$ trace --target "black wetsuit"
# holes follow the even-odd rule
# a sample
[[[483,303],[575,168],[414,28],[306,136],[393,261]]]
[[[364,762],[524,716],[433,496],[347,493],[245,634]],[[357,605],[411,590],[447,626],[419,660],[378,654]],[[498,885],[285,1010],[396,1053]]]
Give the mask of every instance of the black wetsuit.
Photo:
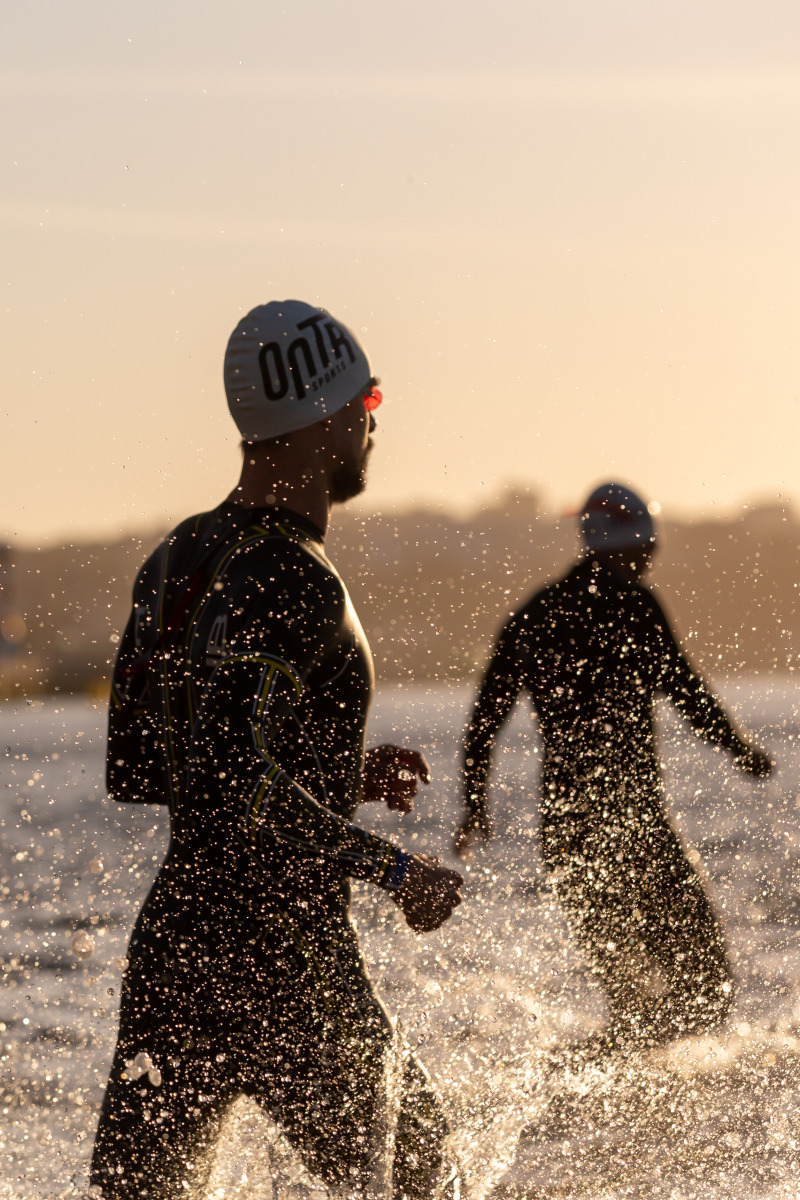
[[[144,565],[134,588],[134,605],[115,668],[109,724],[108,788],[116,799],[169,803],[172,829],[171,847],[133,931],[121,1002],[119,1038],[96,1139],[92,1180],[107,1198],[203,1196],[222,1119],[234,1098],[247,1093],[270,1113],[312,1171],[330,1184],[361,1182],[393,1169],[395,1196],[428,1197],[442,1168],[443,1119],[422,1067],[402,1049],[367,976],[349,914],[350,876],[388,886],[398,860],[398,848],[350,823],[361,794],[365,722],[374,682],[369,649],[344,585],[325,555],[319,530],[284,509],[252,510],[228,504],[183,523]],[[402,1098],[393,1164],[390,1160],[392,1077]]]
[[[465,794],[468,811],[477,819],[484,810],[492,751],[500,728],[523,688],[532,699],[544,744],[540,804],[543,856],[573,932],[608,991],[614,1025],[620,1034],[641,1032],[663,1036],[711,1027],[723,1018],[732,1001],[732,987],[720,930],[703,888],[663,810],[653,711],[654,695],[663,692],[700,735],[739,756],[749,749],[677,645],[663,612],[650,591],[587,559],[579,563],[561,580],[536,593],[502,630],[480,690],[465,743]],[[661,969],[653,979],[652,961]]]

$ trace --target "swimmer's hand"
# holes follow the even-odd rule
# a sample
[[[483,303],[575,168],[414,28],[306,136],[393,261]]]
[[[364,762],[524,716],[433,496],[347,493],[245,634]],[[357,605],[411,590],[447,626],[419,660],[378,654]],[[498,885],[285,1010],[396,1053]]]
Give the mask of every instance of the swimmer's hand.
[[[738,767],[756,778],[766,778],[772,771],[775,764],[766,752],[755,746],[750,746],[746,752],[736,757],[734,761]]]
[[[461,902],[459,891],[464,881],[462,876],[456,871],[440,866],[438,858],[424,855],[413,855],[409,864],[403,885],[391,896],[401,909],[410,928],[417,933],[429,932],[436,929],[450,917],[454,908]]]
[[[418,780],[428,785],[431,780],[430,767],[421,752],[386,744],[366,751],[362,787],[362,800],[366,802],[375,801],[385,802],[390,810],[408,813],[413,810],[415,797],[418,791]]]
[[[456,855],[463,858],[469,853],[477,836],[482,838],[484,842],[488,842],[494,835],[494,825],[488,813],[485,809],[479,812],[473,812],[468,815],[456,833],[454,844],[454,851]]]

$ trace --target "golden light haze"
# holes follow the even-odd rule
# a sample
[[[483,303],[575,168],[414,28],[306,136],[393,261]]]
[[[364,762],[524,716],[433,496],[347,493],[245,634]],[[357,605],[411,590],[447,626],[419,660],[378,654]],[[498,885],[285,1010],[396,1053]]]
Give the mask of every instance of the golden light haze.
[[[464,509],[516,481],[544,490],[550,507],[572,507],[602,477],[625,479],[672,511],[731,509],[755,498],[800,496],[798,373],[800,10],[795,2],[672,2],[360,2],[215,3],[181,0],[124,7],[97,0],[6,7],[0,90],[4,111],[0,216],[4,271],[0,539],[30,543],[160,525],[221,500],[238,472],[239,449],[222,388],[222,359],[228,335],[243,312],[266,299],[296,297],[322,304],[361,333],[385,392],[365,509],[425,503]]]

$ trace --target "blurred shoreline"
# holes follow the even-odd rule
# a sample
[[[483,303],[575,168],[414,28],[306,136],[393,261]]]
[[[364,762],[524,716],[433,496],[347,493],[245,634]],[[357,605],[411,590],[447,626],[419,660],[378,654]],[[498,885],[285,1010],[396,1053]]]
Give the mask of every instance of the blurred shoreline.
[[[535,589],[564,571],[578,552],[574,517],[547,512],[534,492],[512,489],[469,517],[424,510],[368,514],[338,509],[326,546],[347,584],[373,650],[379,681],[465,680],[481,670],[501,623]],[[661,547],[650,580],[691,657],[707,675],[792,675],[800,658],[800,613],[797,602],[800,525],[786,504],[751,506],[735,518],[660,519]],[[111,542],[89,542],[35,549],[6,549],[0,574],[0,697],[60,693],[105,697],[117,643],[128,614],[130,590],[138,568],[166,531],[152,531]]]

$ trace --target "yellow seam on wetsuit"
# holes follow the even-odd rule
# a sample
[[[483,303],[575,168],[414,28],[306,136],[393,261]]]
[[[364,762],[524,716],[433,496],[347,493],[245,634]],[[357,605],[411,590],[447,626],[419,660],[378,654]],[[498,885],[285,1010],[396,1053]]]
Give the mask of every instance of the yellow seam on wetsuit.
[[[279,660],[264,657],[263,659],[241,660],[239,661],[262,661],[269,664],[268,669],[263,672],[260,689],[256,697],[253,724],[254,739],[259,752],[266,755],[266,748],[264,744],[262,723],[265,710],[268,704],[276,674],[280,674],[290,682],[298,699],[302,696],[304,689],[302,682],[289,666]]]
[[[209,578],[187,623],[183,643],[184,657],[188,657],[190,643],[194,634],[198,615],[213,591],[216,583],[224,572],[232,556],[242,549],[269,536],[269,531],[259,526],[252,528],[249,537],[243,537],[228,549],[216,565],[213,573]],[[185,687],[188,719],[191,727],[196,718],[195,689],[191,676],[187,676]]]
[[[295,529],[283,522],[271,528],[259,525],[251,526],[222,556],[201,595],[191,617],[187,622],[183,645],[184,656],[188,655],[189,645],[194,634],[197,617],[217,582],[226,569],[232,557],[242,550],[259,541],[272,538],[276,529],[284,536],[302,543],[312,540],[301,530]],[[189,724],[192,725],[197,716],[197,707],[195,703],[195,686],[191,677],[187,677],[185,687]],[[166,569],[169,551],[167,547],[159,592],[159,634],[163,628],[163,609],[166,587]],[[175,758],[168,733],[170,759],[175,766]],[[164,689],[168,688],[168,672],[162,671]]]
[[[309,541],[308,537],[299,535],[299,531],[294,530],[282,524],[277,524],[273,529],[262,526],[251,527],[247,536],[243,536],[229,548],[216,565],[213,575],[209,579],[186,626],[186,635],[184,641],[184,649],[187,650],[193,634],[198,614],[206,601],[215,584],[226,569],[232,557],[240,551],[265,538],[273,538],[275,528],[282,534],[289,538],[293,537],[299,541]]]
[[[329,1016],[341,1024],[342,1010],[336,1007],[333,997],[338,993],[332,983],[330,974],[323,967],[309,942],[300,933],[296,925],[285,911],[274,904],[270,906],[277,908],[277,915],[271,918],[259,939],[259,943],[263,943],[276,922],[305,960],[318,985],[316,996],[321,998]]]
[[[282,913],[285,923],[284,928],[291,940],[307,963],[312,974],[316,979],[318,986],[316,995],[322,999],[329,1016],[341,1024],[342,1012],[336,1006],[333,998],[336,993],[330,975],[324,968],[310,943],[302,935],[286,913]]]
[[[389,845],[386,850],[383,857],[371,878],[371,881],[382,880],[393,860],[396,860],[396,851],[393,845]]]

